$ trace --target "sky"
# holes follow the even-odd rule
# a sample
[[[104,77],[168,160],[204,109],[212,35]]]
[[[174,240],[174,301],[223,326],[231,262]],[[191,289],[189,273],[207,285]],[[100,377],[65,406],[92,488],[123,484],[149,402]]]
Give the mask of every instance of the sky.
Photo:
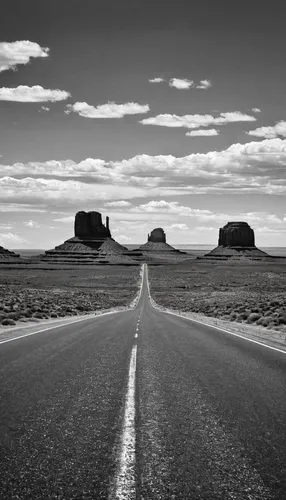
[[[164,227],[169,244],[217,244],[219,228],[229,221],[246,221],[254,228],[257,246],[286,246],[286,34],[285,25],[286,5],[284,1],[242,0],[235,2],[224,0],[193,2],[186,0],[72,0],[68,2],[29,0],[2,1],[1,6],[0,75],[0,245],[9,248],[52,248],[72,236],[75,212],[82,210],[95,210],[109,216],[112,236],[122,244],[144,243],[153,227]]]

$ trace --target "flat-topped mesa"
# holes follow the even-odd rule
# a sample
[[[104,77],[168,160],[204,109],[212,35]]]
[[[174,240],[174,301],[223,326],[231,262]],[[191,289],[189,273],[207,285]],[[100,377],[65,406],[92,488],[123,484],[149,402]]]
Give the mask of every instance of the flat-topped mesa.
[[[41,256],[41,260],[54,263],[82,264],[107,263],[113,261],[120,263],[133,263],[133,253],[117,242],[111,237],[111,233],[109,227],[109,218],[107,215],[105,226],[102,222],[102,217],[101,213],[94,211],[87,212],[83,211],[76,212],[74,227],[74,232],[75,236],[65,241],[51,250],[46,251],[44,255]]]
[[[166,234],[162,228],[154,228],[148,236],[148,241],[144,244],[139,247],[138,251],[158,253],[157,254],[168,252],[179,253],[179,254],[183,253],[173,247],[166,242]]]
[[[109,228],[109,217],[106,217],[106,226],[102,222],[102,217],[101,213],[94,211],[89,212],[81,211],[76,214],[75,218],[74,229],[75,237],[82,239],[86,239],[93,240],[111,238],[111,234]]]
[[[237,247],[255,247],[255,239],[253,230],[248,223],[244,222],[228,222],[224,227],[219,229],[219,238],[218,245],[226,247],[230,246]]]
[[[163,229],[161,228],[156,228],[151,231],[150,236],[148,233],[148,242],[152,242],[159,243],[159,242],[166,243],[166,235]]]
[[[247,258],[258,259],[269,257],[266,253],[262,251],[255,246],[255,237],[253,229],[245,222],[228,222],[224,227],[219,229],[219,235],[218,246],[201,258],[212,258],[223,259],[247,257]]]

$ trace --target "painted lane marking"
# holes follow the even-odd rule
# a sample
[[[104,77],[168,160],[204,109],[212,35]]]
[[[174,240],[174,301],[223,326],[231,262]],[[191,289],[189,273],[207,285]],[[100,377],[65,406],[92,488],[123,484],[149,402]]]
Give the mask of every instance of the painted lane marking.
[[[136,440],[135,423],[135,393],[136,371],[137,345],[133,345],[132,349],[129,370],[128,385],[125,402],[121,441],[120,445],[118,470],[115,477],[115,486],[109,497],[110,500],[114,499],[121,500],[135,500],[136,496],[135,465],[136,460],[135,453]]]
[[[219,327],[211,325],[201,321],[183,316],[177,313],[166,310],[162,310],[156,305],[155,307],[155,302],[151,297],[149,281],[147,267],[146,270],[146,275],[148,294],[150,304],[152,308],[160,312],[176,316],[183,319],[203,325],[208,327],[240,338],[249,342],[254,343],[269,349],[275,351],[282,353],[285,355],[286,351],[263,343],[246,337]]]

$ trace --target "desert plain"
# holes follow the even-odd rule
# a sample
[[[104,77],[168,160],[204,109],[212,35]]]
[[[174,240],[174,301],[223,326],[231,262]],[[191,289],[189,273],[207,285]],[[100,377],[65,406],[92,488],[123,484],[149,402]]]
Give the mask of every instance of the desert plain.
[[[270,261],[231,261],[213,262],[203,261],[187,255],[185,259],[177,262],[148,264],[148,271],[151,295],[155,305],[160,308],[167,309],[200,321],[226,328],[231,331],[285,344],[286,332],[286,303],[285,299],[286,281],[286,259]],[[104,265],[64,267],[55,265],[48,267],[34,267],[30,265],[1,265],[0,270],[0,332],[23,324],[44,323],[50,320],[101,312],[114,307],[127,307],[135,297],[139,287],[141,263],[137,265]]]

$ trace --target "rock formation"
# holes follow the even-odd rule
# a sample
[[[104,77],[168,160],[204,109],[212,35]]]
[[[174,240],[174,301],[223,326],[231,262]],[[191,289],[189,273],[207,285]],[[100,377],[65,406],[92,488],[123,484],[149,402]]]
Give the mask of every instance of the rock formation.
[[[15,259],[17,260],[21,260],[21,258],[19,254],[14,253],[14,252],[4,248],[5,247],[0,246],[0,261],[1,263],[5,262],[4,263],[8,262],[12,260],[15,261]]]
[[[93,211],[89,212],[80,211],[76,214],[75,219],[74,227],[75,237],[82,239],[86,239],[93,240],[111,238],[111,234],[109,228],[109,217],[106,217],[106,226],[102,222],[102,218],[101,213]]]
[[[121,245],[112,238],[109,226],[109,217],[106,217],[106,224],[102,224],[102,217],[101,213],[93,211],[89,212],[79,211],[75,217],[74,230],[75,236],[67,240],[62,244],[56,247],[52,250],[46,251],[45,255],[41,256],[41,260],[56,263],[66,263],[89,264],[106,263],[119,259],[121,263],[132,263],[133,253]]]
[[[142,252],[145,258],[147,254],[151,255],[151,253],[155,254],[161,254],[163,255],[167,253],[165,252],[183,255],[186,253],[176,249],[170,245],[166,241],[166,234],[162,228],[154,228],[148,236],[148,242],[140,246],[138,250]]]
[[[225,247],[229,246],[236,247],[255,247],[255,243],[254,232],[252,228],[245,222],[228,222],[224,227],[219,229],[219,238],[218,245]]]
[[[156,228],[151,231],[150,236],[148,233],[148,242],[152,242],[157,243],[159,242],[166,243],[166,236],[164,230],[161,228]]]
[[[218,246],[202,258],[214,258],[223,259],[247,257],[250,258],[264,258],[269,256],[266,253],[262,251],[255,246],[255,238],[253,229],[245,222],[228,222],[224,227],[219,229],[219,235]]]

